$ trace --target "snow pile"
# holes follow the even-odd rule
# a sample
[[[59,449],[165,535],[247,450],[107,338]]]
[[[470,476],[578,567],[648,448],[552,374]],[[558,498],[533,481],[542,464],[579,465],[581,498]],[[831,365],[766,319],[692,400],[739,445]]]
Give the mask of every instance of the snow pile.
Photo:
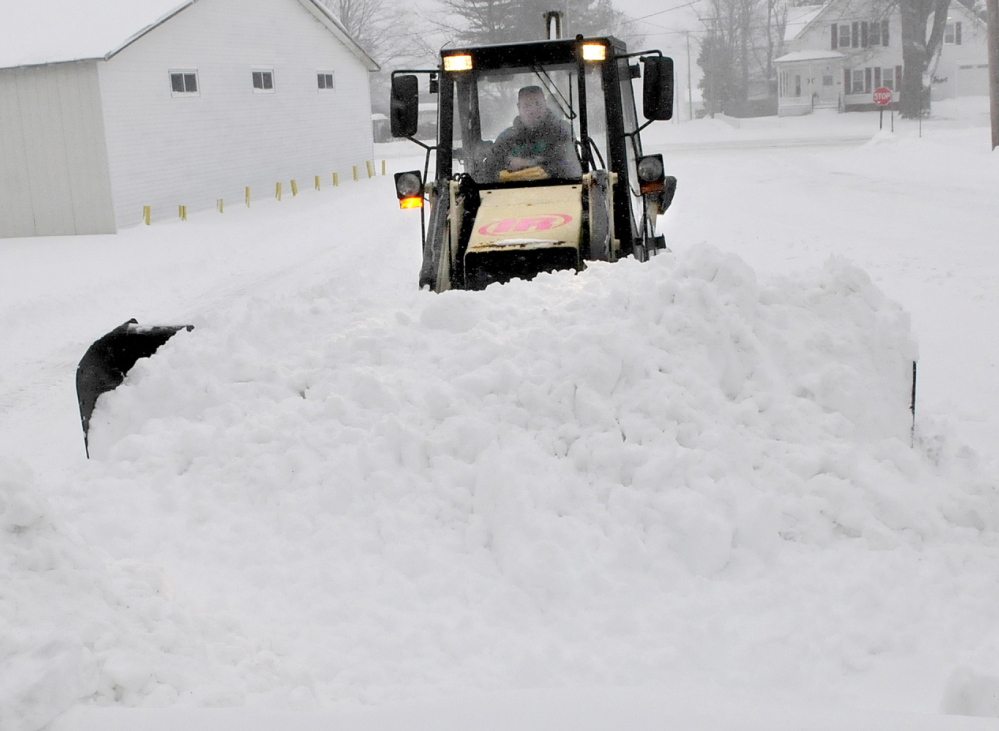
[[[95,588],[100,571],[99,563],[91,560],[78,542],[72,541],[56,523],[43,499],[38,494],[31,470],[23,463],[2,459],[0,463],[0,725],[4,728],[39,728],[70,704],[93,693],[97,685],[97,668],[85,646],[96,642],[102,629],[96,624],[67,626],[67,606],[83,607],[106,604],[99,587]]]
[[[210,674],[198,669],[212,665],[206,650],[219,637],[232,644],[227,629],[212,618],[190,616],[182,607],[172,603],[161,567],[127,559],[115,561],[83,540],[54,512],[29,468],[21,461],[0,460],[0,727],[7,731],[40,729],[70,705],[91,697],[127,704],[161,705],[177,701],[177,693],[156,679],[160,654],[175,652],[184,655],[183,663],[173,663],[186,681],[210,684],[220,676],[232,684],[231,672],[224,666],[210,667]]]
[[[906,313],[883,296],[863,272],[838,259],[800,277],[760,280],[740,259],[703,246],[644,264],[629,261],[466,293],[397,292],[380,299],[340,278],[294,296],[242,298],[174,337],[151,359],[139,362],[120,389],[100,399],[91,424],[91,462],[51,498],[80,536],[52,528],[45,507],[14,508],[5,539],[22,546],[27,525],[64,549],[64,561],[40,567],[12,558],[10,580],[34,608],[49,591],[51,615],[16,616],[21,638],[6,654],[23,664],[29,647],[67,656],[7,692],[21,729],[31,729],[78,698],[129,705],[260,703],[305,708],[405,698],[443,690],[694,683],[773,689],[842,701],[845,673],[861,681],[909,662],[987,664],[999,641],[975,634],[993,608],[975,588],[983,572],[955,573],[948,567],[984,561],[971,548],[999,524],[991,485],[941,485],[930,466],[909,448],[911,368],[916,352]]]
[[[961,666],[953,672],[947,683],[941,709],[943,713],[958,715],[999,718],[999,676],[981,672],[969,667]]]

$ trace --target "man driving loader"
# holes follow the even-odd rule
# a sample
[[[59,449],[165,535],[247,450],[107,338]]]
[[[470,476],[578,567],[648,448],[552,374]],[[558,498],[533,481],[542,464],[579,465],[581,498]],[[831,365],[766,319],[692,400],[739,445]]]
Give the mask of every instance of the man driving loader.
[[[571,129],[566,121],[558,119],[549,108],[544,92],[539,86],[527,86],[519,89],[517,106],[518,114],[511,126],[499,135],[489,151],[485,166],[487,178],[495,182],[504,182],[552,178],[563,179],[579,179],[582,174],[581,166],[574,147]]]

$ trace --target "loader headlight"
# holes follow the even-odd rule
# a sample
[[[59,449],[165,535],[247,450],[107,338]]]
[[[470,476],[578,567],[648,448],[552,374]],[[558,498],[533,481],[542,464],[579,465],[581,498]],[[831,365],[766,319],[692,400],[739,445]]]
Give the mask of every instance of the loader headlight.
[[[646,194],[661,191],[664,185],[664,163],[661,155],[649,155],[639,159],[637,163],[637,170],[641,193]]]
[[[655,182],[663,177],[664,171],[664,165],[661,155],[654,155],[641,158],[638,162],[638,172],[639,180],[643,183]]]
[[[584,61],[589,61],[593,62],[598,61],[604,61],[606,58],[606,46],[602,44],[592,43],[587,43],[582,45],[582,57]]]
[[[454,72],[467,71],[473,69],[473,60],[471,55],[467,54],[448,55],[443,57],[444,70],[448,72]]]
[[[418,208],[423,206],[423,186],[421,173],[418,171],[409,171],[395,174],[395,184],[398,200],[399,198],[401,208]]]

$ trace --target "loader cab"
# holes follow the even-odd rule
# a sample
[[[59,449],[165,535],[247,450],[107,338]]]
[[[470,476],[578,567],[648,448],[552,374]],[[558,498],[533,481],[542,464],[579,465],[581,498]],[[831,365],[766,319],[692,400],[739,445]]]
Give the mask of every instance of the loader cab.
[[[460,180],[463,194],[473,207],[475,198],[484,192],[513,188],[549,188],[560,185],[585,185],[584,178],[599,171],[610,175],[608,215],[612,216],[615,247],[609,260],[631,255],[645,257],[652,234],[645,222],[647,202],[639,176],[639,163],[643,157],[640,130],[654,119],[669,119],[672,114],[672,61],[657,51],[629,54],[623,42],[611,37],[579,38],[443,50],[439,69],[424,72],[430,77],[429,89],[438,95],[438,138],[435,146],[428,148],[428,167],[434,154],[431,190],[431,207],[450,181]],[[527,87],[541,88],[550,115],[571,139],[568,152],[573,163],[531,178],[497,177],[495,141],[518,118],[518,94]],[[392,126],[395,137],[413,137],[421,90],[414,71],[397,71],[392,78]],[[632,80],[643,76],[643,109],[646,123],[639,122]]]
[[[636,166],[642,152],[632,81],[631,62],[624,45],[612,37],[583,40],[574,39],[444,51],[442,62],[443,71],[439,91],[442,111],[436,175],[438,181],[465,172],[481,187],[533,184],[525,181],[500,182],[492,175],[488,154],[497,137],[513,124],[517,115],[518,90],[531,86],[543,88],[550,112],[571,132],[578,167],[583,173],[603,169],[618,172],[616,224],[624,253],[631,253],[641,208]],[[532,185],[552,184],[551,180]]]

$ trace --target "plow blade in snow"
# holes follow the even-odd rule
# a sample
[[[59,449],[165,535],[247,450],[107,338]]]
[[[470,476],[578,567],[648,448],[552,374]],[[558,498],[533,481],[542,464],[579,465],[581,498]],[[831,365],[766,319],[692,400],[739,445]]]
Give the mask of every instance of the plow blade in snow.
[[[90,419],[97,400],[101,394],[114,389],[122,383],[127,373],[139,359],[153,355],[160,346],[181,330],[193,330],[193,325],[140,327],[135,319],[130,319],[99,339],[89,347],[78,366],[76,377],[76,385],[86,451],[89,459],[88,431]]]

